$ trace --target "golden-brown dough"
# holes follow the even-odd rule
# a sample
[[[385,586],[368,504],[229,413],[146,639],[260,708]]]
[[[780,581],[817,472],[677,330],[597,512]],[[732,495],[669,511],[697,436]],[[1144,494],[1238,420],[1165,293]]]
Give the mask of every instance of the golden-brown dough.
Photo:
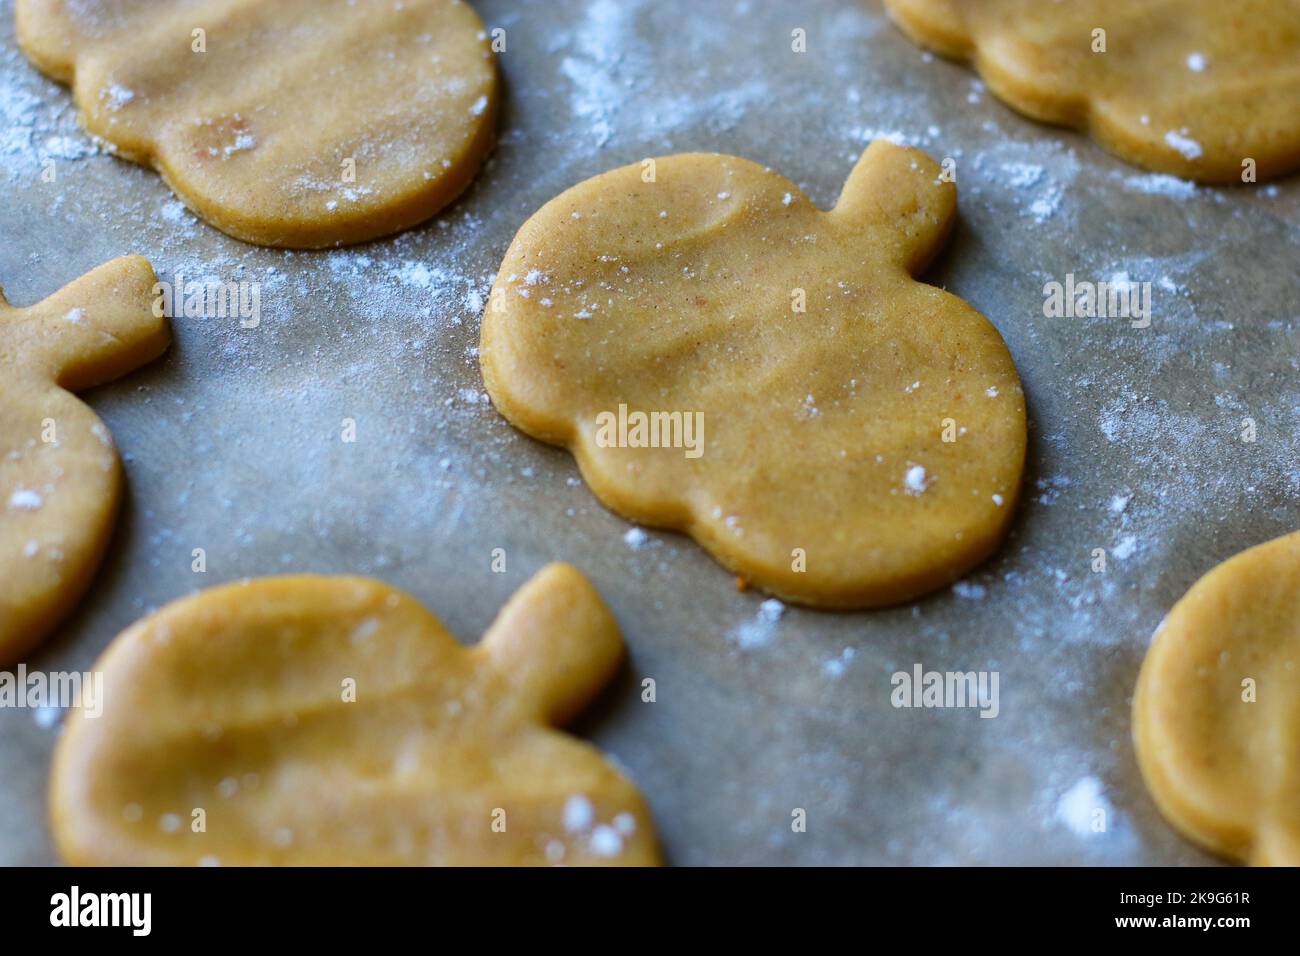
[[[0,293],[0,492],[0,664],[14,661],[40,641],[73,607],[92,579],[112,532],[121,489],[120,463],[110,433],[97,416],[71,393],[114,380],[159,356],[170,342],[167,321],[153,314],[155,274],[146,259],[133,255],[106,263],[31,308],[11,308]]]
[[[1150,792],[1167,819],[1184,834],[1215,853],[1257,865],[1300,865],[1300,535],[1299,531],[1245,551],[1210,571],[1175,605],[1156,634],[1141,671],[1133,704],[1133,732],[1140,765]]]
[[[925,154],[878,141],[860,158],[833,212],[821,212],[790,180],[741,158],[713,154],[678,155],[618,169],[583,182],[551,201],[523,225],[504,259],[484,317],[480,350],[484,380],[497,409],[520,430],[572,450],[591,489],[605,504],[635,521],[687,531],[723,563],[767,591],[795,601],[824,607],[868,607],[904,601],[959,578],[995,550],[1015,508],[1026,447],[1025,402],[1012,360],[995,328],[961,299],[912,279],[943,243],[955,214],[955,188]],[[694,458],[686,447],[633,447],[603,427],[620,409],[703,418],[703,442]]]
[[[493,142],[498,90],[495,66],[482,23],[464,0],[125,0],[18,0],[18,40],[33,63],[56,80],[72,85],[83,123],[122,156],[155,167],[196,215],[236,238],[262,245],[313,248],[353,243],[400,231],[431,217],[455,198],[472,180]]]
[[[103,713],[93,718],[84,708],[72,714],[56,753],[50,795],[53,832],[60,852],[72,864],[155,865],[219,864],[336,865],[653,865],[659,861],[652,821],[639,793],[594,747],[551,728],[572,718],[607,684],[624,656],[617,624],[590,583],[575,568],[557,564],[543,569],[509,601],[479,646],[466,650],[416,601],[372,579],[306,576],[259,579],[218,587],[175,602],[121,633],[95,667],[103,673]]]
[[[1300,0],[1068,0],[884,0],[892,17],[913,40],[946,56],[973,62],[991,90],[1009,105],[1033,118],[1085,130],[1118,157],[1147,168],[1210,183],[1242,183],[1244,159],[1254,159],[1259,181],[1283,175],[1300,167]],[[1105,52],[1094,52],[1094,30],[1105,30]]]

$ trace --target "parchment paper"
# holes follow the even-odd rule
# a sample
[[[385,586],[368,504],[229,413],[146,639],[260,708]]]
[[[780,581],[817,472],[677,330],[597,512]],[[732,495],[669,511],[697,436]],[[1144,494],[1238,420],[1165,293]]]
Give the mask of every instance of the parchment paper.
[[[488,26],[507,30],[501,145],[471,191],[437,220],[397,238],[332,253],[293,253],[244,246],[193,218],[153,173],[102,153],[76,126],[68,91],[39,76],[15,47],[12,0],[0,0],[0,275],[12,303],[27,305],[112,257],[138,251],[164,276],[260,282],[262,323],[176,318],[166,358],[88,396],[126,456],[128,496],[108,559],[85,602],[27,665],[44,670],[86,670],[116,633],[168,600],[242,576],[304,571],[372,574],[421,598],[465,641],[476,641],[503,601],[546,561],[571,560],[590,575],[622,623],[631,659],[619,682],[576,729],[619,760],[650,800],[668,860],[678,864],[1209,863],[1162,821],[1141,784],[1130,743],[1130,695],[1150,635],[1167,610],[1201,574],[1237,551],[1300,527],[1299,192],[1295,178],[1267,188],[1204,189],[1125,166],[1076,133],[1033,124],[997,103],[967,69],[923,54],[888,23],[877,0],[473,0]],[[961,218],[948,250],[926,277],[970,301],[1001,330],[1021,371],[1032,421],[1028,480],[1013,535],[1001,553],[960,585],[901,609],[834,615],[789,608],[775,621],[691,540],[652,530],[644,542],[591,497],[567,454],[522,437],[497,416],[483,391],[475,355],[482,299],[515,229],[544,202],[590,175],[649,156],[696,149],[734,153],[778,168],[829,207],[858,153],[881,135],[957,160]],[[0,863],[53,863],[43,798],[59,722],[32,710],[0,710]],[[1152,283],[1153,323],[1137,330],[1125,319],[1045,318],[1043,285],[1075,277]],[[920,663],[928,671],[998,671],[1001,711],[894,709],[890,675]],[[506,549],[507,573],[490,572],[492,549]],[[1094,547],[1108,551],[1106,573],[1091,571]],[[343,418],[357,422],[357,442],[340,441]],[[641,702],[642,678],[655,678],[656,702]],[[207,573],[191,571],[193,549],[205,549]],[[807,53],[791,51],[794,29],[806,30]],[[1257,423],[1256,443],[1239,438],[1246,417]],[[792,832],[794,809],[806,810],[807,832]],[[56,183],[39,177],[46,158],[55,159]]]

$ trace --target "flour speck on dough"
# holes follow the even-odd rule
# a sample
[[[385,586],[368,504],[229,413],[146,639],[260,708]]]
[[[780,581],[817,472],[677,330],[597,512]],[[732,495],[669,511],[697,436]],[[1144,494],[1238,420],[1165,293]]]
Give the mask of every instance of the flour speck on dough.
[[[19,488],[12,493],[8,503],[9,510],[24,511],[32,511],[39,510],[44,502],[42,495],[35,491],[30,489]]]
[[[923,466],[919,465],[913,465],[907,469],[904,478],[904,488],[909,495],[919,495],[925,492],[930,484],[931,480]]]

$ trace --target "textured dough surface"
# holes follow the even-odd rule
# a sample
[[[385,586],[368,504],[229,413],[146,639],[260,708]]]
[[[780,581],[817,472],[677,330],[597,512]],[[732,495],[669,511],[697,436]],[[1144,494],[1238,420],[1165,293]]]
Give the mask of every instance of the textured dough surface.
[[[18,0],[18,39],[30,59],[45,73],[72,86],[85,128],[104,139],[122,156],[155,167],[195,214],[235,238],[264,245],[311,248],[353,243],[403,230],[434,215],[468,186],[492,144],[498,79],[483,25],[471,6],[458,0]],[[193,51],[195,29],[203,29],[206,52]]]
[[[1138,758],[1147,786],[1166,818],[1186,836],[1220,855],[1258,865],[1300,865],[1300,531],[1253,548],[1219,565],[1196,583],[1174,607],[1155,636],[1142,668],[1133,705],[1133,726]],[[1248,703],[1248,679],[1255,699]]]
[[[867,607],[903,601],[955,580],[994,551],[1014,510],[1025,455],[1025,403],[1012,359],[995,328],[964,301],[912,278],[941,246],[955,214],[955,189],[926,155],[878,141],[860,158],[833,212],[823,213],[789,180],[746,160],[716,154],[686,154],[655,160],[654,181],[646,183],[640,163],[583,182],[547,204],[522,227],[504,259],[484,318],[480,353],[484,379],[495,406],[512,424],[540,439],[570,448],[597,497],[634,521],[687,531],[723,563],[767,591],[797,602],[829,607]],[[599,442],[597,418],[624,403],[630,411],[703,414],[703,454],[689,459],[682,448],[610,447]],[[961,430],[952,443],[941,440],[948,418]],[[806,297],[806,312],[796,312],[796,289]]]
[[[110,433],[97,416],[71,393],[116,379],[159,356],[170,342],[166,320],[152,314],[154,273],[147,260],[134,255],[106,263],[31,308],[11,308],[0,293],[0,495],[0,665],[15,660],[42,639],[72,607],[89,584],[110,538],[120,495],[120,464]]]
[[[884,0],[890,15],[913,40],[949,57],[973,62],[991,90],[1009,105],[1033,118],[1085,130],[1119,158],[1150,169],[1211,183],[1242,183],[1243,159],[1255,159],[1259,180],[1281,176],[1300,167],[1300,0],[994,0]],[[1106,30],[1106,53],[1092,53],[1094,28]]]
[[[120,634],[95,667],[104,674],[102,716],[74,712],[57,749],[51,783],[51,822],[60,853],[71,864],[155,865],[222,864],[245,865],[650,865],[659,862],[651,819],[638,792],[594,747],[551,728],[572,718],[613,677],[624,649],[615,620],[588,581],[571,566],[550,564],[514,595],[477,647],[464,649],[420,603],[372,579],[310,576],[267,578],[218,587],[171,604]],[[205,832],[193,832],[196,809],[205,811]],[[354,681],[354,701],[344,701],[344,681]]]

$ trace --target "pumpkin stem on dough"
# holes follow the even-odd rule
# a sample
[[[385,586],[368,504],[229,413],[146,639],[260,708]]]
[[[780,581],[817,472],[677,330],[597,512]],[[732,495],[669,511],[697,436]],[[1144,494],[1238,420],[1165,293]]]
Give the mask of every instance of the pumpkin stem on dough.
[[[555,563],[546,566],[520,589],[503,608],[481,643],[480,652],[486,654],[495,669],[512,687],[523,706],[553,725],[562,725],[579,712],[604,687],[623,657],[623,644],[616,621],[590,582],[572,566]]]
[[[37,339],[31,352],[58,385],[73,392],[109,382],[158,357],[168,347],[170,335],[166,318],[154,313],[156,276],[148,261],[140,256],[125,256],[106,263],[68,285],[29,310],[34,315],[32,331]]]
[[[946,57],[961,59],[970,58],[974,52],[969,31],[966,26],[964,16],[951,0],[886,0],[885,7],[887,13],[903,32],[919,45],[932,49]]]
[[[923,269],[945,240],[956,210],[956,190],[949,167],[941,166],[920,150],[877,139],[866,149],[852,171],[831,214],[848,230],[863,229],[863,239],[878,248],[892,249],[892,256],[913,276]]]

